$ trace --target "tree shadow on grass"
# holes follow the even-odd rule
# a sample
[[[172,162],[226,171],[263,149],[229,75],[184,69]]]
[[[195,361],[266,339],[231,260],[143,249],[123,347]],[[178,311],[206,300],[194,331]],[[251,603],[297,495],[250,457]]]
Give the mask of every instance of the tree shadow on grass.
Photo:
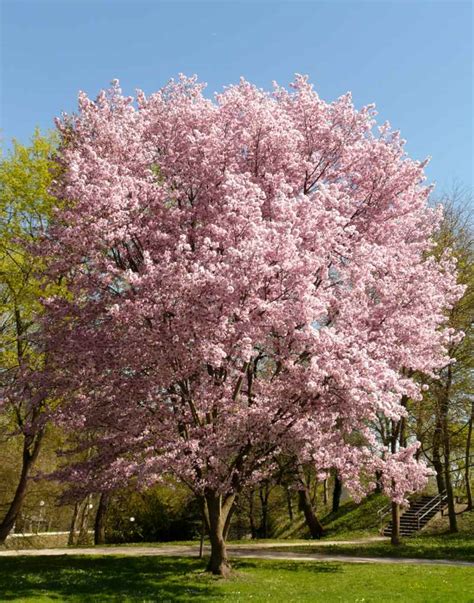
[[[205,563],[195,559],[152,557],[100,557],[72,556],[28,557],[0,558],[0,601],[9,601],[20,599],[37,599],[44,596],[61,601],[79,601],[83,602],[140,600],[141,601],[188,601],[192,599],[213,599],[219,596],[217,585],[209,576],[201,574]]]

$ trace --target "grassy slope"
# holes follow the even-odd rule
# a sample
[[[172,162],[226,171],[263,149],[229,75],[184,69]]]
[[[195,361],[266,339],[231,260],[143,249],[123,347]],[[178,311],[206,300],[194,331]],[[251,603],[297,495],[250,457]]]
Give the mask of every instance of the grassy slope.
[[[467,603],[473,601],[474,585],[474,573],[471,568],[434,566],[386,565],[241,560],[235,563],[235,574],[228,580],[216,579],[203,573],[203,562],[195,559],[177,559],[153,557],[132,558],[122,557],[36,557],[0,558],[0,597],[2,601],[36,602],[41,601],[89,602],[96,601],[207,601],[211,600],[248,601],[291,601],[320,603],[343,602],[374,602],[427,603],[446,602]]]
[[[387,504],[387,498],[379,494],[371,494],[359,504],[352,501],[342,504],[337,512],[319,516],[325,529],[325,536],[332,539],[354,538],[364,536],[377,535],[380,527],[377,511]],[[301,513],[293,523],[288,522],[286,509],[275,523],[275,537],[286,539],[294,539],[309,538],[309,534],[303,517]]]
[[[387,504],[387,498],[379,494],[371,494],[360,503],[358,504],[352,501],[346,503],[342,505],[337,512],[329,514],[322,518],[322,523],[325,529],[325,537],[331,539],[352,538],[356,536],[364,536],[378,535],[380,528],[380,519],[377,512]]]
[[[443,518],[435,521],[423,531],[415,536],[405,538],[400,546],[394,547],[388,542],[372,542],[355,545],[333,545],[320,547],[316,544],[309,546],[300,547],[296,545],[282,550],[310,553],[321,553],[329,555],[338,554],[364,556],[387,556],[409,558],[455,559],[459,560],[474,561],[474,512],[458,515],[458,524],[459,532],[455,534],[448,534],[447,529],[447,519]],[[339,536],[349,537],[352,533],[340,531]]]

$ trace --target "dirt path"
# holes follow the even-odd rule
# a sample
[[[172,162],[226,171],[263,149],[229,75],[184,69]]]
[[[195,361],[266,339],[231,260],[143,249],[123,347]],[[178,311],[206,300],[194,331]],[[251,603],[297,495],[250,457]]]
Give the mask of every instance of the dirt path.
[[[269,559],[273,560],[341,562],[350,563],[416,564],[421,565],[433,565],[474,566],[474,562],[452,560],[381,557],[364,557],[360,556],[313,554],[279,551],[272,551],[271,547],[296,546],[293,544],[246,544],[228,545],[229,557]],[[13,556],[50,556],[73,555],[114,555],[137,556],[185,556],[197,557],[199,552],[199,547],[195,545],[161,545],[156,547],[148,546],[120,546],[64,548],[9,550],[0,550],[0,557]],[[317,545],[328,546],[332,544],[361,544],[375,539],[366,539],[355,541],[326,541]],[[205,554],[209,554],[209,546],[204,549]]]

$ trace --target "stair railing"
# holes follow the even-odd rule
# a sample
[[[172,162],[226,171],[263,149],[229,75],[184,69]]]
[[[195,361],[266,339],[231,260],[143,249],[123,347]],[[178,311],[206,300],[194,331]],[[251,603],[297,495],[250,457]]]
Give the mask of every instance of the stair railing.
[[[426,503],[422,508],[418,510],[416,514],[417,522],[417,529],[420,530],[420,523],[423,518],[437,508],[442,511],[447,498],[446,490],[442,492]]]
[[[391,503],[389,503],[377,511],[377,516],[378,514],[381,528],[382,532],[384,528],[384,519],[387,515],[391,513]]]

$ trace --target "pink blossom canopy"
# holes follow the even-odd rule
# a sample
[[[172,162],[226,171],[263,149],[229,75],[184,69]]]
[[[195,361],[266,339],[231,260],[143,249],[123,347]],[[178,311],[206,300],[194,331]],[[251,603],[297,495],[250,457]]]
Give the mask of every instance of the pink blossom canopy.
[[[243,80],[209,101],[196,79],[183,77],[148,97],[138,91],[136,99],[123,96],[117,82],[93,102],[81,93],[78,115],[64,117],[58,124],[62,139],[60,158],[65,173],[55,192],[69,201],[57,214],[42,252],[58,256],[51,273],[67,277],[71,296],[46,300],[46,318],[55,384],[65,401],[61,411],[62,420],[96,435],[98,453],[83,469],[109,487],[135,475],[145,485],[172,473],[198,493],[209,487],[221,492],[236,491],[269,471],[275,454],[295,455],[324,472],[333,467],[356,495],[373,486],[373,473],[381,471],[387,491],[397,500],[424,483],[427,468],[413,459],[416,443],[391,455],[376,438],[370,424],[378,413],[396,419],[402,414],[401,396],[420,397],[419,387],[410,376],[416,371],[429,373],[447,364],[446,346],[454,333],[442,327],[443,315],[460,293],[450,259],[438,263],[429,255],[430,239],[440,220],[440,212],[427,206],[430,189],[423,185],[423,164],[407,158],[399,134],[386,125],[375,130],[373,106],[356,111],[348,94],[329,104],[321,100],[305,77],[297,76],[289,91],[276,86],[270,94]]]

